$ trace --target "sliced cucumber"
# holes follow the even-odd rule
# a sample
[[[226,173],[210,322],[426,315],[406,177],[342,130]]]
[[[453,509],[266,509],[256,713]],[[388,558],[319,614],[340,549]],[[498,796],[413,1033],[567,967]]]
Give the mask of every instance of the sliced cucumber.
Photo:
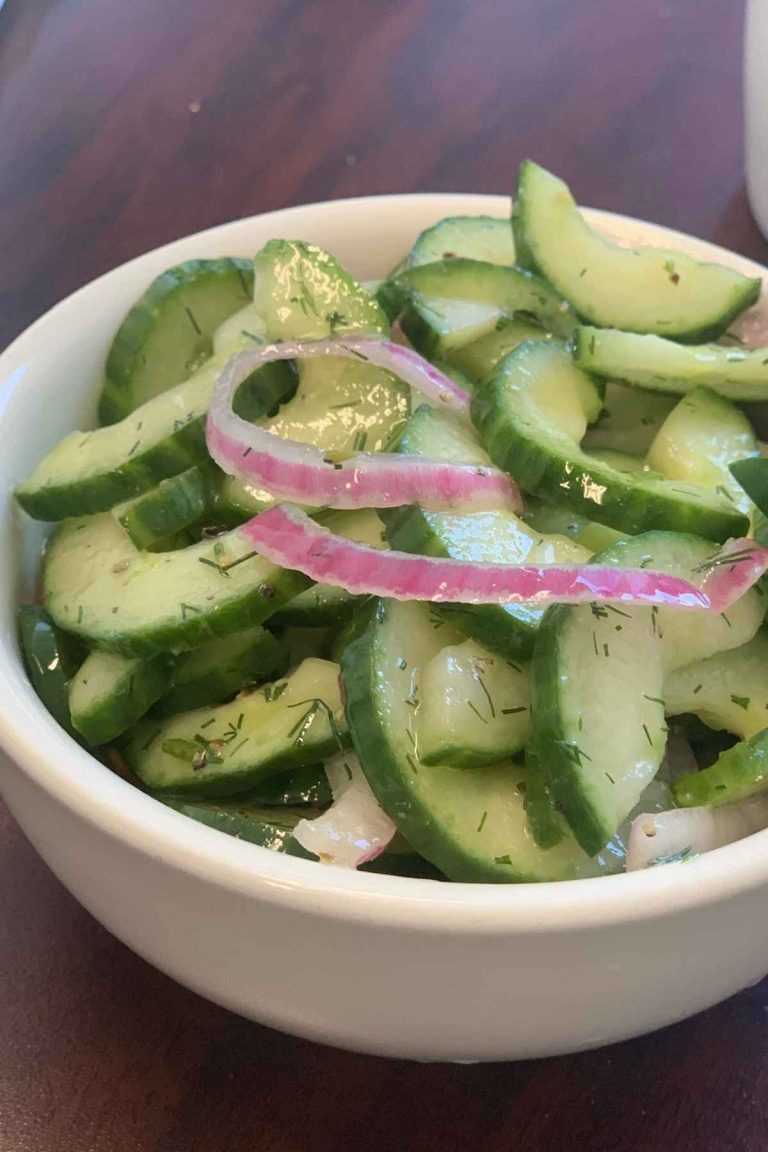
[[[114,339],[107,359],[104,386],[99,405],[99,418],[104,425],[120,421],[145,402],[190,376],[212,355],[214,330],[229,316],[250,299],[253,282],[252,261],[237,258],[192,260],[170,269],[157,278],[125,318]]]
[[[742,739],[749,739],[768,725],[768,633],[761,629],[747,644],[716,654],[707,659],[684,666],[665,678],[664,691],[666,710],[669,715],[693,714],[711,728],[730,732]]]
[[[271,632],[258,626],[214,640],[179,656],[176,660],[171,677],[166,678],[162,696],[153,710],[153,716],[165,717],[186,711],[219,703],[283,670],[287,663],[287,653],[281,643]]]
[[[45,604],[55,622],[92,645],[127,656],[193,648],[217,636],[224,636],[262,621],[309,584],[306,578],[297,573],[283,570],[260,558],[237,529],[217,538],[175,552],[159,553],[139,552],[110,514],[62,523],[52,538],[45,559],[43,582]]]
[[[347,620],[354,609],[364,598],[352,595],[340,587],[323,583],[318,583],[309,588],[276,612],[272,620],[274,627],[321,627]],[[377,549],[382,549],[387,547],[382,521],[372,509],[361,509],[353,511],[327,512],[320,517],[323,524],[336,534]]]
[[[84,657],[84,651],[80,642],[68,636],[55,626],[47,612],[38,606],[29,605],[18,608],[17,619],[21,654],[31,683],[41,701],[60,726],[76,739],[80,740],[79,734],[73,729],[70,716],[67,684]]]
[[[110,742],[122,734],[145,714],[166,688],[173,659],[168,653],[146,658],[126,658],[107,652],[93,651],[86,659],[69,686],[69,702],[72,724],[91,745],[97,746]]]
[[[716,654],[746,644],[758,631],[765,615],[766,601],[760,590],[755,587],[742,596],[723,616],[704,612],[692,614],[673,608],[651,609],[651,617],[662,644],[662,652],[665,674]],[[673,574],[699,584],[706,569],[707,563],[718,551],[717,545],[695,536],[663,532],[650,532],[636,537],[620,541],[594,558],[595,563],[643,568]]]
[[[544,330],[567,339],[575,328],[574,315],[568,304],[544,281],[520,269],[459,258],[416,267],[403,274],[399,281],[408,292],[408,305],[401,317],[401,325],[411,343],[423,354],[431,359],[450,359],[453,353],[513,320],[532,321]]]
[[[672,784],[672,792],[679,807],[713,806],[744,800],[768,789],[768,728],[764,728],[749,739],[741,742],[722,753],[711,767],[681,777]]]
[[[555,535],[565,537],[580,545],[591,554],[603,550],[623,538],[623,534],[614,529],[587,519],[568,509],[530,496],[525,502],[525,521],[534,532],[549,536]]]
[[[525,490],[563,504],[589,518],[631,534],[657,527],[685,533],[693,528],[718,542],[745,533],[749,521],[720,496],[701,486],[657,479],[640,473],[623,473],[594,459],[579,447],[587,426],[600,412],[600,398],[591,380],[575,366],[562,346],[554,342],[525,342],[502,362],[496,375],[476,392],[472,400],[472,418],[494,463],[510,472]]]
[[[463,347],[459,347],[448,353],[449,364],[465,373],[471,380],[482,383],[494,373],[500,362],[524,341],[534,339],[549,339],[550,335],[541,327],[528,320],[499,321],[494,330]]]
[[[555,802],[561,808],[579,845],[592,856],[610,841],[660,767],[665,748],[666,732],[662,694],[662,667],[661,644],[650,609],[629,609],[587,604],[575,606],[558,606],[547,611],[539,630],[532,665],[533,720],[532,743]]]
[[[647,392],[609,381],[606,385],[602,409],[596,422],[587,430],[582,445],[589,453],[598,450],[614,450],[641,456],[646,454],[656,434],[676,403],[674,398]]]
[[[519,262],[537,272],[571,303],[580,315],[599,327],[614,327],[634,332],[655,333],[687,341],[717,338],[735,317],[757,300],[762,285],[759,278],[749,278],[724,266],[701,262],[679,252],[658,248],[623,248],[602,237],[584,221],[565,182],[528,160],[521,165],[513,213],[513,224]]]
[[[408,552],[475,561],[490,561],[514,564],[584,562],[591,554],[584,548],[563,536],[545,536],[534,530],[512,512],[503,510],[465,515],[432,512],[419,507],[409,507],[382,513],[391,547]],[[534,605],[449,605],[432,607],[434,620],[449,619],[466,634],[500,655],[512,658],[529,656],[542,611]],[[445,411],[422,407],[410,418],[398,450],[408,454],[487,467],[490,461],[471,427],[464,421]]]
[[[213,353],[217,358],[230,356],[243,346],[243,337],[255,342],[266,340],[267,336],[264,320],[259,305],[251,301],[245,306],[225,319],[213,334]]]
[[[254,302],[263,320],[265,333],[270,340],[293,340],[314,339],[353,332],[387,333],[389,327],[386,317],[377,303],[337,262],[329,253],[314,245],[297,241],[271,240],[256,256],[254,262]]]
[[[509,218],[501,219],[485,216],[456,216],[443,219],[420,234],[406,260],[406,267],[411,268],[426,264],[462,257],[498,265],[515,265],[514,239]]]
[[[561,813],[557,811],[533,741],[529,739],[525,757],[526,779],[525,806],[528,829],[535,843],[542,849],[552,848],[571,834]]]
[[[146,549],[194,524],[211,508],[214,500],[213,490],[214,482],[212,470],[200,464],[163,481],[156,487],[130,501],[112,508],[112,514],[128,534],[135,546],[140,549]]]
[[[267,806],[293,806],[301,805],[319,807],[332,803],[332,794],[324,768],[321,763],[302,767],[278,774],[261,782],[248,795],[248,801],[256,805]]]
[[[212,709],[201,709],[184,713],[161,722],[147,720],[138,725],[122,750],[126,760],[149,790],[181,796],[224,796],[247,792],[264,779],[291,768],[312,764],[342,747],[347,737],[340,696],[338,664],[308,658],[288,677]]]
[[[619,379],[656,393],[684,394],[699,386],[704,386],[733,401],[762,401],[768,399],[768,348],[754,349],[716,345],[684,346],[662,337],[615,330],[581,327],[576,330],[574,338],[574,359],[584,370],[603,376]]]
[[[191,819],[234,837],[273,851],[284,852],[289,847],[296,825],[307,814],[303,809],[294,810],[287,807],[278,809],[261,807],[251,802],[239,801],[227,802],[223,800],[211,801],[207,803],[193,803],[157,796],[162,802]]]
[[[444,647],[421,668],[419,678],[419,700],[415,722],[416,747],[420,761],[427,765],[442,764],[470,768],[498,763],[516,754],[524,747],[528,732],[529,714],[528,670],[503,660],[469,639],[460,645]]]
[[[591,860],[570,840],[543,852],[528,835],[524,804],[524,770],[509,762],[468,771],[444,765],[430,767],[420,762],[413,745],[415,713],[412,703],[420,669],[441,649],[441,632],[433,630],[427,605],[380,601],[373,624],[345,651],[342,661],[347,713],[354,746],[375,796],[414,849],[455,881],[504,882],[559,879],[599,874],[617,865],[608,858]]]
[[[732,503],[740,511],[748,516],[753,505],[731,473],[728,466],[742,458],[759,456],[759,451],[754,431],[747,417],[732,403],[707,388],[696,388],[680,400],[663,424],[649,448],[646,464],[668,479],[704,485]]]

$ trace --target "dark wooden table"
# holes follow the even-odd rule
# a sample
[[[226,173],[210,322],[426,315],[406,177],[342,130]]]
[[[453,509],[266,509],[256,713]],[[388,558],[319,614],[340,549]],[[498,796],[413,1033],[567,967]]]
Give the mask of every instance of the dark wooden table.
[[[0,336],[5,343],[50,305],[96,275],[160,243],[232,217],[329,197],[408,190],[510,191],[520,159],[533,156],[571,179],[582,201],[679,227],[768,262],[768,247],[750,218],[744,191],[740,102],[741,5],[733,0],[233,0],[8,0],[0,12]],[[768,1143],[768,983],[698,1017],[651,1037],[590,1054],[541,1062],[471,1067],[413,1065],[334,1052],[241,1021],[176,986],[115,942],[59,887],[0,806],[0,1152],[339,1152],[343,1149],[529,1152],[764,1151]]]

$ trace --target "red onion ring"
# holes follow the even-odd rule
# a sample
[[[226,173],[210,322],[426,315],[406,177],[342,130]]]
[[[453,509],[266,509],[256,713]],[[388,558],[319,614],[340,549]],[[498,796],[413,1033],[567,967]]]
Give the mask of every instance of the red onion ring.
[[[301,571],[314,580],[337,585],[354,594],[366,594],[401,600],[468,603],[533,603],[543,606],[552,603],[580,603],[596,601],[722,611],[746,591],[745,578],[754,583],[756,571],[768,569],[768,551],[749,541],[738,541],[710,561],[706,590],[676,576],[647,570],[593,565],[574,566],[564,565],[523,566],[465,562],[379,550],[336,536],[306,516],[300,509],[289,505],[275,505],[250,520],[240,530],[259,553],[280,566]],[[749,545],[750,557],[739,561]]]
[[[278,499],[292,500],[304,505],[346,509],[365,507],[387,508],[416,503],[434,510],[460,509],[467,511],[504,507],[522,510],[520,492],[510,477],[495,468],[450,464],[416,457],[359,453],[341,464],[329,463],[317,447],[285,439],[237,416],[231,408],[238,385],[256,369],[272,361],[321,356],[353,357],[391,371],[435,400],[466,411],[469,397],[459,386],[409,348],[381,340],[353,338],[340,340],[300,341],[257,346],[230,359],[219,378],[208,414],[206,436],[210,455],[226,473],[269,490]]]

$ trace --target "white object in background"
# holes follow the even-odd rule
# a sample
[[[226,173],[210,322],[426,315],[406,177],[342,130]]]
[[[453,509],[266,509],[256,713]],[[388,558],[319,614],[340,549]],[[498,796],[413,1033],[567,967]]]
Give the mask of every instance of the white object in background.
[[[745,29],[744,62],[744,86],[747,190],[753,213],[764,235],[768,238],[768,0],[748,0]]]

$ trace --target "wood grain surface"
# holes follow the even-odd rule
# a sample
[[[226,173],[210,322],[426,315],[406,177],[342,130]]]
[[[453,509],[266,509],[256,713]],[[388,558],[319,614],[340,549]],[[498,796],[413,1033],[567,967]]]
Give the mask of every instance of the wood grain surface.
[[[0,11],[0,341],[7,342],[50,305],[98,274],[165,241],[233,217],[324,198],[407,190],[510,191],[520,159],[530,155],[572,180],[580,200],[681,228],[768,262],[768,247],[748,214],[743,177],[740,58],[743,11],[738,0],[221,0],[8,0]],[[334,1052],[241,1021],[174,985],[115,942],[60,888],[0,806],[0,1152],[337,1152],[348,1149],[459,1152],[720,1152],[763,1152],[768,1144],[768,987],[764,983],[693,1020],[647,1038],[577,1057],[492,1066],[412,1065]]]

